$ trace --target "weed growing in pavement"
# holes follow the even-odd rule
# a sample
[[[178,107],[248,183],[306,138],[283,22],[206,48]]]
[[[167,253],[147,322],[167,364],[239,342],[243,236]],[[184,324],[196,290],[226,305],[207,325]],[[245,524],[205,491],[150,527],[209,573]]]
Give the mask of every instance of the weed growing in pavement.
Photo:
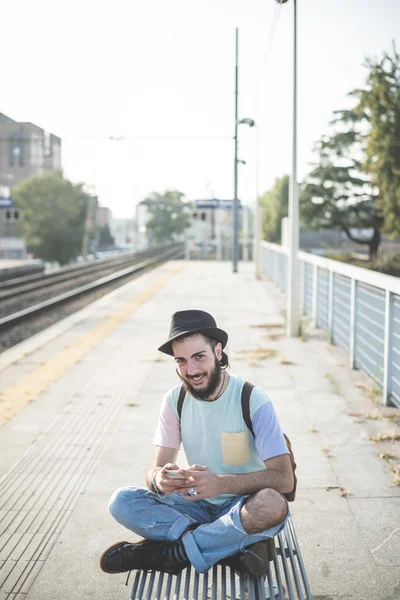
[[[270,348],[260,348],[255,349],[246,349],[238,351],[239,357],[243,359],[248,364],[252,366],[256,366],[260,361],[274,357],[277,355],[277,350]]]
[[[333,489],[338,489],[342,497],[346,497],[353,494],[349,493],[351,492],[346,491],[344,487],[339,485],[335,486],[329,486],[325,489],[328,491],[335,490]]]
[[[250,325],[250,328],[257,328],[276,329],[280,329],[284,327],[284,323],[280,323],[276,322],[274,323],[258,324]]]
[[[375,411],[371,412],[348,412],[349,416],[357,418],[360,423],[370,420],[376,421],[379,420],[387,420],[395,424],[400,425],[400,415],[397,410],[394,412],[386,412],[384,408],[380,409],[378,407]]]
[[[359,382],[355,384],[355,387],[363,391],[364,395],[368,398],[372,400],[382,395],[382,389],[379,385],[374,379],[371,384],[372,385],[369,385],[365,383]]]
[[[374,442],[391,442],[400,441],[400,432],[396,432],[394,431],[392,432],[384,433],[380,433],[375,436],[371,436],[369,439]]]
[[[296,363],[285,357],[281,357],[279,360],[279,363],[283,365],[291,365],[296,364]]]
[[[400,460],[400,456],[397,455],[390,452],[381,452],[379,456],[382,459],[387,460],[399,458]]]
[[[385,418],[383,414],[376,412],[371,413],[365,412],[366,413],[358,412],[348,412],[349,416],[354,417],[358,419],[358,422],[364,422],[367,420],[381,420]]]
[[[276,333],[272,334],[269,334],[265,336],[265,340],[266,339],[270,341],[276,341],[279,339],[280,339],[285,336],[284,335],[283,333]]]
[[[334,393],[337,395],[341,395],[341,394],[338,382],[336,380],[331,373],[327,373],[326,372],[325,377],[331,384],[333,388]]]
[[[400,467],[399,465],[395,468],[394,472],[394,476],[393,485],[396,486],[400,487]]]
[[[299,320],[298,324],[299,330],[299,336],[302,341],[305,342],[307,341],[306,328],[305,323],[302,317],[300,317]]]
[[[333,456],[333,455],[330,450],[329,448],[325,447],[321,449],[321,450],[327,458],[332,458]]]
[[[393,481],[392,486],[400,486],[400,464],[393,462],[400,460],[400,456],[389,452],[383,452],[378,456],[384,460],[385,460],[388,466],[393,474]]]

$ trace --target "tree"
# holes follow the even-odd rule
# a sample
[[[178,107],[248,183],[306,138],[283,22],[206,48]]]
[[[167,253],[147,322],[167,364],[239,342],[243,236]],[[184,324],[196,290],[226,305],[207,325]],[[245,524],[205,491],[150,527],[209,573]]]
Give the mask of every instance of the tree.
[[[174,190],[167,190],[162,194],[154,192],[144,199],[141,204],[147,207],[149,214],[149,218],[146,224],[146,228],[152,235],[155,242],[160,243],[173,240],[175,236],[181,234],[190,225],[189,220],[189,215],[186,209],[186,203],[183,201],[184,193]]]
[[[312,228],[319,229],[330,228],[342,230],[354,242],[368,245],[370,260],[374,258],[380,245],[383,221],[381,212],[377,204],[377,195],[368,176],[363,173],[362,159],[356,157],[362,154],[360,144],[363,138],[353,129],[338,132],[330,136],[325,136],[316,144],[316,150],[319,155],[319,160],[303,185],[300,200],[301,220]],[[366,238],[356,234],[353,229],[372,229],[371,237]]]
[[[368,126],[364,139],[366,158],[365,169],[371,177],[372,183],[379,190],[378,205],[384,215],[384,231],[394,237],[400,237],[400,57],[393,42],[392,54],[385,52],[380,60],[367,59],[366,64],[369,72],[364,89],[353,90],[352,95],[358,98],[358,103],[354,110],[358,123]]]
[[[83,190],[83,184],[74,184],[64,178],[60,172],[50,172],[40,176],[35,176],[23,181],[13,189],[12,194],[16,204],[22,213],[22,219],[18,227],[19,233],[26,238],[28,250],[45,261],[56,261],[63,265],[80,254],[81,248],[86,208],[89,197]]]
[[[288,215],[289,176],[285,175],[281,178],[276,178],[275,183],[273,188],[265,193],[260,199],[263,210],[263,238],[269,241],[277,243],[281,242],[281,220]]]
[[[310,218],[314,226],[339,227],[355,242],[369,244],[370,258],[375,256],[381,240],[381,231],[395,237],[400,237],[400,57],[394,44],[392,54],[385,52],[379,60],[367,59],[365,65],[368,70],[365,87],[351,91],[350,96],[357,98],[357,104],[350,110],[336,111],[333,123],[340,129],[331,138],[324,137],[318,145],[321,160],[307,179],[302,196],[303,217]],[[372,228],[372,234],[369,240],[358,239],[350,229],[354,227]]]

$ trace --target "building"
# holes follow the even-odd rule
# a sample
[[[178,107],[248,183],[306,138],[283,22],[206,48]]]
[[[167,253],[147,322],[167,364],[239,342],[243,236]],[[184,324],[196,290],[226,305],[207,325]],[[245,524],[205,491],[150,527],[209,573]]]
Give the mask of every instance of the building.
[[[189,244],[190,254],[193,257],[213,258],[229,260],[232,258],[233,238],[233,201],[213,198],[204,200],[194,200],[191,204],[190,226],[186,232],[187,240]],[[252,232],[251,227],[251,209],[239,201],[239,249],[240,257],[247,261],[250,256]]]
[[[61,170],[61,139],[56,136],[29,122],[17,122],[0,112],[0,195],[6,195],[16,185],[21,181],[35,175],[39,175],[47,171]]]
[[[101,228],[107,226],[111,229],[112,217],[112,211],[107,207],[98,205],[96,211],[96,225]]]
[[[110,226],[110,230],[115,242],[116,247],[121,248],[136,248],[136,225],[135,221],[131,218],[113,218]]]

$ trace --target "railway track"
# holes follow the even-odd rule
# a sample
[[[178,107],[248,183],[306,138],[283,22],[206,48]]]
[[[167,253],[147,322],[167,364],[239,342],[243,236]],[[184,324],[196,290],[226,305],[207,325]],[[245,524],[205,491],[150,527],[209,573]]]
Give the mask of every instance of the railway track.
[[[38,274],[6,282],[0,285],[0,352],[6,350],[46,328],[125,283],[129,280],[164,261],[181,258],[184,251],[182,244],[170,244],[140,253],[128,255],[110,260],[101,260],[89,265],[75,265],[47,275]]]

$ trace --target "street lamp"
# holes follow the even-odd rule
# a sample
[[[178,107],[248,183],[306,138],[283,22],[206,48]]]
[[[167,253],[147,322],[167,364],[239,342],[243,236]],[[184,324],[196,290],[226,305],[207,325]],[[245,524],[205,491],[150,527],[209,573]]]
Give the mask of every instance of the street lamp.
[[[293,0],[293,111],[292,157],[292,167],[289,196],[289,247],[287,271],[287,331],[288,335],[293,337],[298,336],[299,331],[298,314],[299,307],[298,278],[298,259],[297,259],[299,244],[299,208],[297,174],[297,0]],[[280,4],[286,3],[289,0],[275,0]]]
[[[235,122],[234,145],[234,191],[233,214],[233,272],[236,273],[238,269],[238,226],[239,222],[238,215],[238,203],[239,205],[238,196],[238,166],[239,162],[243,163],[245,162],[238,159],[238,125],[245,124],[252,128],[255,124],[255,121],[250,118],[238,119],[238,38],[238,28],[236,28],[236,56],[235,79]]]

